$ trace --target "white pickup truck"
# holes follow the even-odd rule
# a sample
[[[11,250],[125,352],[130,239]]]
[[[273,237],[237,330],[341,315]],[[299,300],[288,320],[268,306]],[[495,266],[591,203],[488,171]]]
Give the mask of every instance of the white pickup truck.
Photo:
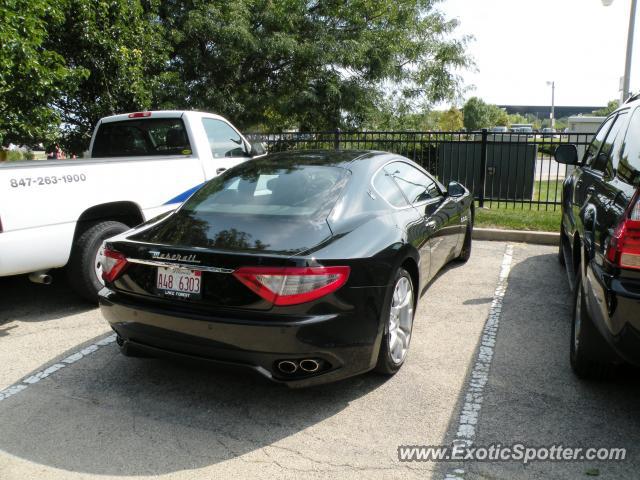
[[[227,120],[214,114],[186,111],[150,111],[104,117],[96,126],[90,145],[90,158],[74,160],[29,161],[0,163],[0,276],[30,273],[30,280],[43,283],[52,282],[48,270],[65,266],[71,286],[86,299],[93,302],[102,285],[99,251],[104,240],[158,215],[175,209],[203,183],[235,165],[265,153],[260,144],[251,145]]]

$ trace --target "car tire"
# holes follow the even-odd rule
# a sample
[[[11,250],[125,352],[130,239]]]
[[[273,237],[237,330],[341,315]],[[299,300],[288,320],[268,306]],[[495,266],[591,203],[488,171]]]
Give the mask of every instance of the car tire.
[[[96,304],[98,300],[97,294],[104,286],[102,279],[98,277],[96,261],[98,253],[104,241],[129,229],[128,225],[115,221],[102,221],[88,224],[76,239],[73,246],[70,260],[67,266],[67,276],[72,289],[79,295],[90,303]]]
[[[467,226],[462,248],[460,255],[455,259],[463,263],[467,262],[470,259],[472,248],[473,224],[472,216]]]
[[[561,226],[560,233],[560,237],[558,255],[558,261],[562,266],[566,266],[565,258],[564,253],[564,248],[565,236],[563,232]]]
[[[404,363],[409,349],[416,306],[414,285],[410,274],[403,268],[399,268],[396,272],[392,286],[391,293],[383,311],[384,333],[382,337],[375,371],[388,376],[396,374]],[[406,292],[409,298],[400,298],[401,292]]]
[[[577,377],[584,379],[605,379],[611,371],[612,364],[608,360],[610,356],[610,348],[594,324],[587,310],[581,271],[577,276],[575,289],[570,348],[570,364]]]

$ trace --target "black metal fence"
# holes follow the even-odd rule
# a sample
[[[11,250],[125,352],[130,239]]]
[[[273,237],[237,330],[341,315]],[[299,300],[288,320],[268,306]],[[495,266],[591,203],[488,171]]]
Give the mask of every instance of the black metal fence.
[[[308,149],[351,149],[387,151],[399,154],[415,161],[437,177],[445,185],[452,180],[458,181],[474,192],[475,197],[481,206],[493,208],[515,208],[543,210],[555,210],[560,206],[562,183],[568,173],[567,166],[556,163],[553,157],[557,145],[569,143],[577,144],[580,155],[591,141],[593,134],[583,133],[544,134],[534,133],[497,133],[485,131],[477,132],[344,131],[328,132],[289,132],[248,135],[251,140],[265,143],[269,152]]]

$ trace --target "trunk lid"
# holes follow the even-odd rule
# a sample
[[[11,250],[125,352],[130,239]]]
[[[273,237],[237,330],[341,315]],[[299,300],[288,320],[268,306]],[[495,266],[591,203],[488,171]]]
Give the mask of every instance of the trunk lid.
[[[270,267],[296,265],[289,257],[324,242],[331,237],[331,232],[326,222],[312,222],[282,218],[250,218],[245,216],[216,214],[214,218],[204,218],[192,213],[177,212],[165,220],[130,236],[125,240],[109,242],[110,247],[124,254],[129,259],[129,264],[123,274],[112,285],[118,291],[138,296],[157,299],[175,304],[177,301],[194,309],[211,307],[268,310],[273,306],[241,283],[232,273],[241,267]],[[157,286],[158,269],[164,266],[173,266],[201,272],[201,290],[199,298],[180,299],[168,298]]]

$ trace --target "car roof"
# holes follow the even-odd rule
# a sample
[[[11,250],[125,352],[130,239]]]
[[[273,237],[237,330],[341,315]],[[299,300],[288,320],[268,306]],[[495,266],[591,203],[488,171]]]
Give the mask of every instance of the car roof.
[[[320,149],[316,150],[297,150],[272,153],[262,159],[256,161],[272,161],[285,163],[289,162],[304,165],[319,165],[332,166],[351,169],[356,168],[363,164],[370,165],[374,165],[381,164],[388,160],[398,156],[387,152],[368,150],[341,150]]]

